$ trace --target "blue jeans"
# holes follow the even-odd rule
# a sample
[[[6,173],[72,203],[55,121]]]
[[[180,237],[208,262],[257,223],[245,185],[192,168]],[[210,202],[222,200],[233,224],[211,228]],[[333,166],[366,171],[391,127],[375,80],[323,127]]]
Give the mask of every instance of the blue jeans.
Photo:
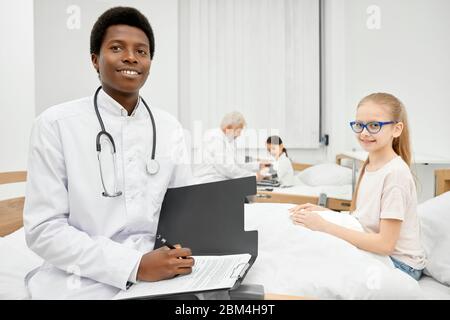
[[[419,270],[415,269],[404,263],[392,257],[389,258],[393,261],[395,267],[406,273],[416,280],[418,281],[421,278],[423,270]]]

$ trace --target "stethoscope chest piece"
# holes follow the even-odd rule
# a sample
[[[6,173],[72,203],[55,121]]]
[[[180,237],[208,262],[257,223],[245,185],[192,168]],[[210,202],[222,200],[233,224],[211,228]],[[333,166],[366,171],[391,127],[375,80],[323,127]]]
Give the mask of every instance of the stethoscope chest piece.
[[[150,175],[154,175],[158,173],[160,168],[160,166],[157,160],[153,159],[150,158],[147,163],[147,171]]]

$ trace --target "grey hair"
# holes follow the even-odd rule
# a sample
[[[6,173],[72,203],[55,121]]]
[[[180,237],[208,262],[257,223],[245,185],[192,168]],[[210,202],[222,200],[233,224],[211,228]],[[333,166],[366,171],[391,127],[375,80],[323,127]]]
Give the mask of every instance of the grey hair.
[[[244,127],[246,126],[246,122],[244,117],[240,112],[234,111],[229,113],[224,116],[221,122],[221,128],[224,129],[229,126],[235,127],[239,127],[240,126]]]

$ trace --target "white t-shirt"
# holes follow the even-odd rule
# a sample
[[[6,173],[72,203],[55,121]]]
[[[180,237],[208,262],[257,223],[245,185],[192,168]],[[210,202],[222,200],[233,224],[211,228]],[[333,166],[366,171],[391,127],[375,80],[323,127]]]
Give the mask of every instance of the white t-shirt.
[[[290,159],[286,156],[287,155],[283,152],[279,158],[279,159],[274,162],[273,165],[274,170],[277,172],[278,179],[283,186],[291,186],[295,184],[295,180],[294,171]]]
[[[416,269],[423,269],[426,264],[426,260],[425,253],[420,240],[420,226],[417,213],[417,196],[415,183],[408,165],[398,156],[386,164],[381,168],[372,172],[366,170],[360,184],[356,205],[355,215],[363,226],[366,232],[373,233],[379,233],[380,219],[394,219],[402,221],[399,238],[396,244],[392,257],[399,260]]]

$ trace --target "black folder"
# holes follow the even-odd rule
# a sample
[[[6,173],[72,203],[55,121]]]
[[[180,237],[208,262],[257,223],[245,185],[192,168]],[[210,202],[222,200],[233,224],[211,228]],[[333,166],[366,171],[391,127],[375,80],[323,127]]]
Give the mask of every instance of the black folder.
[[[157,234],[174,244],[178,243],[185,247],[189,247],[194,255],[223,255],[248,253],[252,256],[245,271],[237,280],[234,288],[238,287],[257,257],[258,249],[258,236],[257,231],[244,231],[244,203],[246,196],[256,195],[256,181],[255,177],[242,178],[176,188],[172,188],[167,190],[162,206],[158,225]],[[158,239],[155,244],[155,249],[164,246]]]

